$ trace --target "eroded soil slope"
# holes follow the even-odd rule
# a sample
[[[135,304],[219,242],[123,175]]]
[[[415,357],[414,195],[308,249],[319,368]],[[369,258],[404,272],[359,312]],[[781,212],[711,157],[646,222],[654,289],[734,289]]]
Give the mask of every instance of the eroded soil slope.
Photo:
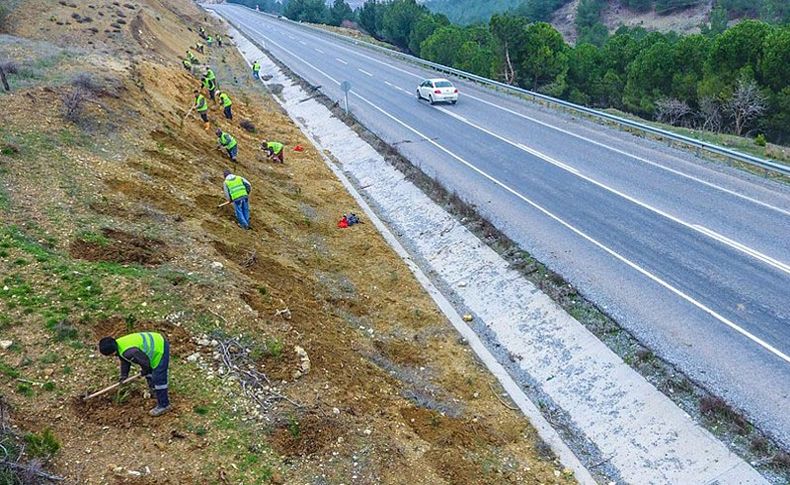
[[[210,103],[212,130],[219,125],[239,139],[239,166],[233,167],[194,115],[184,119],[199,79],[181,67],[179,56],[199,41],[198,27],[217,34],[223,29],[187,0],[71,1],[21,0],[6,20],[0,50],[12,91],[0,93],[3,109],[0,130],[0,332],[11,347],[0,351],[0,387],[4,443],[27,442],[22,461],[38,456],[48,472],[66,477],[67,483],[549,483],[573,481],[540,445],[530,424],[503,399],[495,381],[477,362],[403,264],[368,223],[341,230],[334,224],[343,212],[361,212],[312,147],[260,84],[254,84],[230,40],[197,56],[215,69],[220,85],[233,98],[234,122],[225,121],[217,104]],[[78,396],[114,382],[117,363],[95,352],[98,337],[146,329],[162,331],[172,341],[171,390],[175,411],[156,419],[146,413],[153,404],[139,383],[84,404]],[[252,231],[239,230],[229,207],[220,208],[222,171],[227,166],[252,182]],[[287,143],[286,165],[265,162],[255,148],[263,137]]]

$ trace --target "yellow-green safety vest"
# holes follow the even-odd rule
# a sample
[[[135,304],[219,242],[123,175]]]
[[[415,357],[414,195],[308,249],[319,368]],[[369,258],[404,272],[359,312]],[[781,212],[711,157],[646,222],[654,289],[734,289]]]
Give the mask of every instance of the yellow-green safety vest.
[[[207,78],[205,78],[203,82],[204,87],[208,90],[212,90],[216,89],[216,85],[214,80]]]
[[[220,94],[219,98],[222,103],[223,107],[229,107],[233,104],[230,98],[227,94],[223,93],[221,94]]]
[[[228,151],[235,147],[237,143],[236,139],[229,134],[223,132],[219,137],[218,141],[221,146],[225,147]]]
[[[205,77],[207,78],[205,79],[215,80],[216,78],[215,73],[210,69],[211,68],[207,69]]]
[[[261,68],[260,64],[256,61],[257,62],[254,62],[252,66],[253,72],[258,72],[262,69]]]
[[[119,355],[126,360],[123,356],[124,352],[131,348],[137,348],[147,355],[152,370],[157,368],[162,358],[164,351],[164,338],[161,334],[154,332],[138,332],[121,337],[116,340]]]
[[[272,149],[273,153],[275,154],[279,154],[282,150],[284,146],[282,143],[278,142],[267,142],[267,147],[271,149]]]
[[[231,200],[234,201],[241,197],[248,196],[248,193],[241,177],[235,175],[234,178],[230,180],[225,179],[225,184],[228,190]]]
[[[208,110],[208,107],[207,102],[205,98],[202,94],[198,94],[195,100],[195,107],[197,112],[204,112]]]

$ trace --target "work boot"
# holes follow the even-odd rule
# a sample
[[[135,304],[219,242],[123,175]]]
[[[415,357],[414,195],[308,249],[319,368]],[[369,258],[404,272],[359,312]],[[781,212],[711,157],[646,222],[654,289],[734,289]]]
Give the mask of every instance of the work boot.
[[[171,406],[163,407],[162,407],[158,405],[157,406],[149,411],[149,415],[156,417],[160,416],[171,410]]]
[[[205,122],[204,125],[204,130],[208,131],[210,128],[210,124],[209,122]]]

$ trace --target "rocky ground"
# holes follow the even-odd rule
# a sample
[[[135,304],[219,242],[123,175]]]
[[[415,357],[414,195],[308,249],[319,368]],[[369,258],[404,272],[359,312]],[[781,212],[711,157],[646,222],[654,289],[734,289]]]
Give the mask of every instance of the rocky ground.
[[[188,0],[80,1],[18,0],[0,27],[0,59],[12,90],[0,92],[3,111],[0,127],[0,463],[0,483],[45,483],[47,473],[65,477],[65,483],[562,483],[574,481],[541,443],[527,421],[503,398],[495,380],[480,366],[406,268],[369,223],[341,230],[335,226],[342,213],[360,211],[315,150],[259,83],[255,83],[231,43],[196,56],[213,67],[221,85],[234,100],[234,121],[225,121],[218,106],[211,104],[211,122],[238,137],[239,165],[233,168],[195,116],[186,117],[198,79],[181,67],[179,56],[198,41],[197,27],[220,33],[223,29]],[[140,382],[85,403],[80,396],[115,382],[117,362],[99,355],[94,348],[99,337],[153,329],[166,334],[172,343],[171,391],[175,411],[156,419],[146,413],[153,405]],[[227,167],[251,180],[252,232],[237,228],[231,208],[220,208],[222,169]],[[263,137],[287,143],[285,165],[265,162],[256,148]]]

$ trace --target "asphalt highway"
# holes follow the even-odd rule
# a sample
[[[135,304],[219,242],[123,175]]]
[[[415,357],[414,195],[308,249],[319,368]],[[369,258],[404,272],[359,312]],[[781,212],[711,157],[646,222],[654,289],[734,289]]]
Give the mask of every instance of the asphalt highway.
[[[790,189],[777,183],[697,158],[692,154],[454,78],[462,96],[457,105],[433,105],[416,99],[416,87],[421,79],[440,76],[429,70],[236,5],[211,6],[299,75],[334,100],[343,100],[340,82],[351,81],[350,109],[363,124],[427,173],[477,207],[478,211],[527,251],[551,267],[659,355],[676,365],[682,372],[746,412],[753,421],[790,448]]]

